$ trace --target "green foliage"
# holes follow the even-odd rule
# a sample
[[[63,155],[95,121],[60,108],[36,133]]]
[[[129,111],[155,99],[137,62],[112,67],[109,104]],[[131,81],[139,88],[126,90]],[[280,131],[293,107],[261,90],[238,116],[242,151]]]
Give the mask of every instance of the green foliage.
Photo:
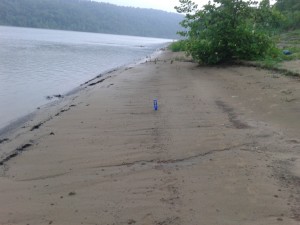
[[[254,21],[257,26],[266,32],[267,32],[272,35],[277,33],[279,32],[282,25],[286,19],[286,17],[278,10],[274,7],[270,7],[270,1],[268,0],[262,0],[258,6],[258,8],[253,10],[254,14]]]
[[[289,12],[283,12],[285,16],[286,20],[285,18],[285,23],[283,24],[283,28],[286,30],[295,29],[300,28],[300,9],[299,11]]]
[[[278,43],[282,50],[285,49],[290,51],[293,53],[290,55],[284,55],[282,58],[282,60],[287,60],[300,59],[300,30],[293,30],[295,31],[290,31],[286,33],[281,34],[279,37]]]
[[[275,3],[275,8],[281,12],[285,17],[285,20],[281,27],[286,30],[295,29],[300,28],[300,1],[298,0],[277,0],[276,5]]]
[[[277,0],[276,4],[276,8],[281,11],[300,11],[300,1],[298,0]]]
[[[185,51],[186,49],[186,41],[184,40],[178,40],[180,41],[173,42],[170,44],[168,48],[172,51],[175,52]]]
[[[263,0],[258,7],[254,7],[253,2],[249,0],[245,1],[241,0],[215,0],[204,6],[202,10],[198,10],[196,4],[189,0],[180,0],[181,6],[175,7],[179,13],[186,13],[185,20],[180,23],[187,30],[178,33],[187,38],[186,49],[187,53],[191,55],[194,60],[207,64],[216,64],[237,59],[252,60],[260,59],[270,55],[274,56],[278,53],[276,50],[275,43],[271,37],[272,29],[276,23],[280,23],[282,18],[279,12],[271,8],[268,0]]]
[[[263,59],[258,62],[266,68],[278,68],[280,62],[285,61],[300,59],[300,30],[295,30],[286,33],[286,32],[273,37],[276,43],[277,43],[280,49],[276,48],[277,49],[273,49],[274,53],[275,54],[269,54]],[[288,50],[292,52],[292,54],[291,55],[287,55],[283,54],[283,50]]]
[[[0,0],[0,25],[27,27],[57,29],[104,33],[156,37],[179,39],[175,32],[180,28],[179,23],[184,17],[174,13],[168,13],[160,10],[144,9],[128,7],[121,7],[105,3],[101,3],[94,1],[72,0]]]

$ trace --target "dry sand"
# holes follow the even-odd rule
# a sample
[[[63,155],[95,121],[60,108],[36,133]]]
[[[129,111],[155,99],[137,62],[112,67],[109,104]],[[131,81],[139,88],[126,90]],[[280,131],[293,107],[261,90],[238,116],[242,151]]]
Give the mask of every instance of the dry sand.
[[[7,137],[0,145],[2,164],[0,168],[0,224],[57,224],[64,225],[88,224],[111,225],[131,224],[146,225],[253,225],[300,224],[300,91],[299,80],[252,68],[234,66],[222,67],[200,67],[193,63],[184,61],[182,56],[165,51],[157,60],[118,70],[106,75],[106,79],[99,78],[86,84],[81,91],[68,97],[59,106],[41,109],[33,120]],[[159,110],[153,111],[152,100],[158,98]]]

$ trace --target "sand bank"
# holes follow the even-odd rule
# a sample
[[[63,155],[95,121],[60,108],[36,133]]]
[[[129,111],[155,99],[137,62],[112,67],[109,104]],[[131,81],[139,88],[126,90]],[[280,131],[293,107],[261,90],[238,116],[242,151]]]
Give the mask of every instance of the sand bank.
[[[0,144],[2,161],[0,183],[0,224],[124,224],[165,225],[250,224],[299,224],[300,218],[300,165],[300,122],[299,118],[300,100],[299,81],[262,70],[244,67],[198,67],[195,63],[187,62],[181,55],[165,52],[155,60],[115,71],[104,77],[86,84],[81,91],[73,94],[55,107],[44,109],[22,128],[11,134]],[[154,112],[152,104],[153,99],[158,99],[159,109]]]

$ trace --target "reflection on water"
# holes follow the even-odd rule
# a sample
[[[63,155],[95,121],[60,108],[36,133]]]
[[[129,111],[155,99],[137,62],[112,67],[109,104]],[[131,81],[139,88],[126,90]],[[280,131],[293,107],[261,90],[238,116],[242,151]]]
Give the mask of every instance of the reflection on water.
[[[47,103],[46,96],[57,94],[62,94],[78,86],[85,81],[92,78],[101,73],[108,70],[140,59],[166,44],[170,40],[114,35],[64,31],[6,27],[0,27],[0,128],[8,124],[8,122],[33,111],[38,106]]]

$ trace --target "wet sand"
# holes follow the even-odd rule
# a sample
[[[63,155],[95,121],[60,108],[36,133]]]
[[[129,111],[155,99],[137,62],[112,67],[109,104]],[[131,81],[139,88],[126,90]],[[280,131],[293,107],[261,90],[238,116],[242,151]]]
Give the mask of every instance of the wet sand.
[[[155,60],[119,70],[85,84],[81,91],[73,94],[54,107],[41,109],[33,120],[15,132],[3,137],[0,146],[1,159],[0,174],[0,224],[101,224],[108,225],[131,224],[154,225],[231,225],[300,224],[300,91],[299,80],[263,70],[236,66],[214,67],[201,67],[185,60],[183,56],[177,53],[165,52]],[[158,99],[158,111],[153,110],[153,99]]]

